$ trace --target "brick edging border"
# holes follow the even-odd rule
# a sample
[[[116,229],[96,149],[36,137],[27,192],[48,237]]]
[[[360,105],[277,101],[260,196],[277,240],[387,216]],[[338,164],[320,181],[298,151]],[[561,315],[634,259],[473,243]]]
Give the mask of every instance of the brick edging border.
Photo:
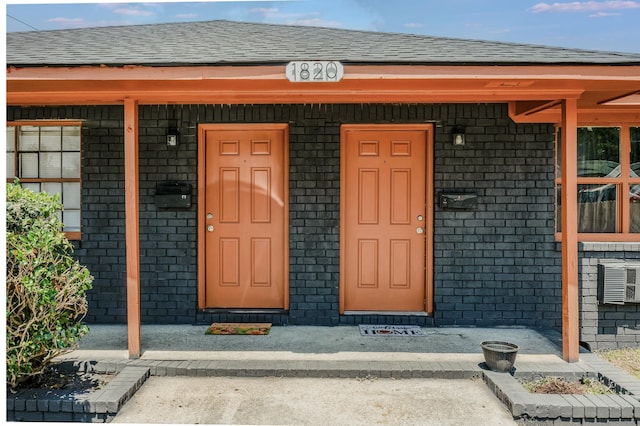
[[[591,353],[580,355],[587,367],[581,375],[575,372],[568,375],[561,371],[543,373],[539,371],[516,371],[515,375],[484,370],[483,376],[487,384],[499,400],[503,402],[516,420],[529,420],[546,422],[544,424],[564,424],[571,423],[578,424],[602,422],[617,424],[640,424],[640,381],[606,361]],[[568,377],[594,377],[620,392],[614,395],[566,395],[532,394],[525,390],[517,378],[543,374],[547,376]]]
[[[150,369],[146,367],[125,366],[114,378],[101,389],[82,395],[70,395],[54,391],[50,392],[44,397],[30,397],[24,394],[19,394],[14,397],[6,396],[7,413],[6,421],[65,422],[87,422],[98,423],[111,421],[122,407],[144,383],[150,375]]]

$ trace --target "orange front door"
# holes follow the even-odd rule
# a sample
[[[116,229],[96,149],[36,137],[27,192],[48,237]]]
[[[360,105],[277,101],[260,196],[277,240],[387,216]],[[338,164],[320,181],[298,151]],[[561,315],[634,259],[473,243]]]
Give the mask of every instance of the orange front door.
[[[287,216],[286,163],[287,130],[285,125],[220,125],[204,127],[205,199],[203,217],[205,248],[205,308],[285,308],[288,300],[287,293],[288,246],[285,220]]]
[[[343,261],[341,270],[343,291],[343,311],[425,311],[426,288],[425,273],[425,254],[427,227],[426,202],[426,159],[428,135],[428,128],[421,129],[407,126],[366,126],[345,126],[343,130],[343,168],[342,217]]]

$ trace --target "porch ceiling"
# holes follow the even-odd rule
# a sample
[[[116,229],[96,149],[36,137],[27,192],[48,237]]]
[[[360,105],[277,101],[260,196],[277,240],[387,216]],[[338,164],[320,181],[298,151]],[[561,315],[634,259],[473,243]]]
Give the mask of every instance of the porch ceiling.
[[[141,104],[217,103],[238,104],[309,103],[509,103],[511,118],[519,122],[558,122],[560,118],[559,99],[577,99],[579,121],[608,121],[608,117],[631,122],[640,122],[640,105],[620,103],[604,105],[609,101],[632,95],[640,91],[640,66],[481,66],[345,65],[344,79],[336,83],[291,83],[285,78],[284,65],[272,66],[253,66],[144,67],[140,66],[111,67],[7,68],[7,105],[89,104],[122,104],[125,99],[135,99]]]

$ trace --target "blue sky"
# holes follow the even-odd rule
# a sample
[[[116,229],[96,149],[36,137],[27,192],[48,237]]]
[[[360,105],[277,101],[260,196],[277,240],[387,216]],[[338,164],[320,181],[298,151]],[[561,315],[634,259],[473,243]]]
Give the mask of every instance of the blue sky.
[[[6,30],[10,32],[112,25],[123,25],[210,20],[219,19],[280,24],[309,25],[376,31],[409,33],[449,37],[500,41],[614,51],[640,52],[640,1],[570,1],[504,0],[312,0],[266,1],[143,2],[79,3],[71,1],[61,4],[44,3],[40,0],[28,0],[6,4]]]

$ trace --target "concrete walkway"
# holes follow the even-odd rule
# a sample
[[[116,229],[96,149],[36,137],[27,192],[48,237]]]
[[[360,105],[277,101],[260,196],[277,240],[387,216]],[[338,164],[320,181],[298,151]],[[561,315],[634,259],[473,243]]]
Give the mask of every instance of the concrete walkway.
[[[434,379],[384,379],[248,377],[151,377],[115,417],[113,423],[239,424],[298,425],[420,425],[511,425],[515,423],[506,406],[499,401],[482,381]]]
[[[361,336],[357,326],[322,327],[304,326],[273,327],[268,335],[262,336],[245,335],[204,335],[208,326],[174,325],[146,325],[141,328],[142,360],[330,360],[360,360],[393,361],[451,359],[451,357],[482,362],[481,341],[498,340],[514,343],[519,346],[518,359],[534,361],[545,359],[550,362],[561,362],[561,335],[553,331],[542,332],[526,328],[480,328],[452,327],[424,328],[427,337]],[[65,358],[88,359],[128,359],[126,325],[93,325],[80,343],[80,348]]]
[[[143,354],[139,360],[128,360],[126,326],[93,326],[77,350],[60,358],[68,361],[89,362],[100,371],[119,371],[126,366],[149,368],[151,376],[113,421],[131,423],[288,424],[456,424],[467,422],[475,424],[513,424],[508,398],[500,401],[482,381],[487,378],[480,342],[487,340],[499,340],[517,344],[520,348],[516,361],[516,372],[579,376],[595,372],[590,362],[592,354],[583,354],[577,363],[565,363],[561,358],[560,333],[520,328],[424,328],[426,337],[361,336],[358,327],[308,327],[304,326],[274,327],[267,336],[221,336],[205,335],[206,326],[180,326],[150,325],[141,329]],[[510,377],[507,373],[492,373]],[[527,413],[526,405],[521,411]]]

